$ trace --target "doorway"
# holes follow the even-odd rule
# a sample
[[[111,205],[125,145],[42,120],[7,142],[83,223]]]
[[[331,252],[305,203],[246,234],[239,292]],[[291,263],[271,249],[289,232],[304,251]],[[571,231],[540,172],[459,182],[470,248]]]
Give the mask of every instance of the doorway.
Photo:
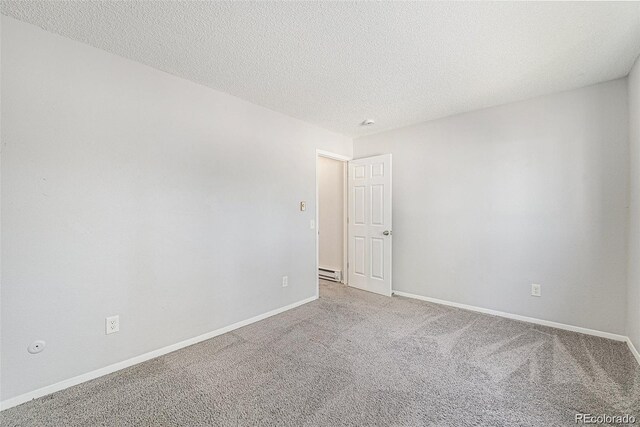
[[[347,216],[348,212],[347,199],[347,174],[348,158],[330,153],[318,152],[316,160],[317,186],[317,254],[318,282],[326,283],[331,282],[347,284]]]
[[[316,244],[317,296],[319,296],[320,282],[325,280],[340,283],[371,292],[388,296],[392,295],[392,179],[391,153],[353,160],[343,156],[317,150],[316,155]]]

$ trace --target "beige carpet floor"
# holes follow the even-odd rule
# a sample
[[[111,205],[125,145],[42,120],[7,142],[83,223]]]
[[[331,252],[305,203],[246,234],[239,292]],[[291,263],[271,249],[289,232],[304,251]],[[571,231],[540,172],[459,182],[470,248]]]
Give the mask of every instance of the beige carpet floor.
[[[386,298],[334,284],[322,284],[320,300],[201,343],[2,412],[0,424],[6,426],[364,426],[571,426],[577,412],[614,415],[633,414],[640,421],[640,368],[624,343],[583,335],[399,297]]]

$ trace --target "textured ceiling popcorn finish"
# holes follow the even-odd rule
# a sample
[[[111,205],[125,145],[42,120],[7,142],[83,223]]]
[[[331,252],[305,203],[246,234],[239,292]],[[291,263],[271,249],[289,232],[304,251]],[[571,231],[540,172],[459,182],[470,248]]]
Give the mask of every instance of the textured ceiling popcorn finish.
[[[2,13],[77,40],[337,132],[356,137],[440,117],[570,89],[626,76],[640,51],[640,2],[606,3],[524,3],[330,2],[208,2],[115,1],[111,2],[2,1]],[[360,126],[364,118],[375,118],[376,126]]]

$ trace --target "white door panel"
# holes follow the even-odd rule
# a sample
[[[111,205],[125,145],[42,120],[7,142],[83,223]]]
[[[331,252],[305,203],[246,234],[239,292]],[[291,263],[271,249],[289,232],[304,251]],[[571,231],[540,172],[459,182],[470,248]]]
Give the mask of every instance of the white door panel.
[[[387,154],[368,158],[354,160],[349,163],[349,228],[348,257],[349,265],[348,270],[350,286],[385,295],[391,295],[392,285],[391,281],[392,243],[391,227],[392,223],[391,194],[391,154]]]

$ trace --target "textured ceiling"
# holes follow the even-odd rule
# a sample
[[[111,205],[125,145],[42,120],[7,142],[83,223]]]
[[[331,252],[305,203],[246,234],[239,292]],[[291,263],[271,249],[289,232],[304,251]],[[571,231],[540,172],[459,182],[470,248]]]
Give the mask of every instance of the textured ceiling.
[[[355,137],[439,117],[574,88],[625,76],[640,52],[640,2],[608,3],[541,3],[305,2],[188,2],[128,1],[102,2],[2,1],[2,13],[49,30],[338,132]],[[367,117],[377,121],[371,128],[358,126]]]

